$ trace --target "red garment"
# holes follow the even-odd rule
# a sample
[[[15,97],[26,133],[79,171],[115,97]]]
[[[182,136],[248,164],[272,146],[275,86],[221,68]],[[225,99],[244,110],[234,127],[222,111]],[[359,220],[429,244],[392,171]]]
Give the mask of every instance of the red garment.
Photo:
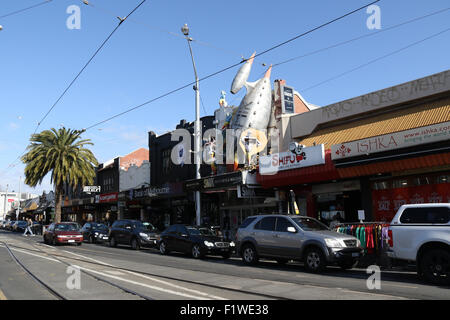
[[[374,227],[370,226],[366,228],[366,242],[368,250],[368,253],[372,253],[373,251],[374,246],[373,237],[373,228]]]

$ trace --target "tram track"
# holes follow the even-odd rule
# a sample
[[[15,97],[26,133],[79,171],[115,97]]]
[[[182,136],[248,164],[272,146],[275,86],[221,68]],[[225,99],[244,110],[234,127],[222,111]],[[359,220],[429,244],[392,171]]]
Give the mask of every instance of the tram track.
[[[32,272],[27,268],[20,261],[12,252],[11,247],[40,253],[48,256],[67,266],[72,266],[72,264],[66,262],[58,258],[59,257],[67,259],[71,258],[60,255],[54,255],[37,248],[33,244],[29,244],[37,250],[33,250],[15,245],[8,245],[5,241],[0,241],[3,244],[15,261],[18,264],[34,279],[60,300],[69,300],[52,288],[42,280],[40,279]],[[116,284],[112,282],[99,277],[85,270],[80,269],[80,271],[93,278],[97,280],[105,283],[109,285],[117,288],[125,292],[139,297],[145,300],[154,300],[153,298],[146,296],[124,287]]]
[[[246,290],[226,287],[212,284],[207,284],[192,280],[183,279],[175,277],[138,270],[116,266],[106,263],[98,261],[94,261],[90,258],[85,259],[67,255],[48,252],[37,247],[36,245],[42,245],[41,243],[36,244],[30,244],[34,249],[27,248],[15,245],[10,245],[10,246],[18,249],[27,250],[38,253],[44,254],[65,264],[70,265],[69,263],[61,261],[61,257],[63,259],[80,262],[111,269],[114,271],[122,271],[131,274],[135,274],[143,276],[152,277],[172,281],[194,285],[206,288],[210,288],[235,293],[244,294],[267,299],[282,300],[291,300],[291,299],[274,295],[261,293],[257,293]],[[88,271],[82,270],[85,273],[101,281],[104,281],[111,284],[109,281],[99,278]],[[129,290],[121,286],[119,287],[123,290]],[[68,252],[69,253],[80,256],[79,254]],[[117,286],[115,283],[111,285]],[[147,296],[147,300],[149,300]]]

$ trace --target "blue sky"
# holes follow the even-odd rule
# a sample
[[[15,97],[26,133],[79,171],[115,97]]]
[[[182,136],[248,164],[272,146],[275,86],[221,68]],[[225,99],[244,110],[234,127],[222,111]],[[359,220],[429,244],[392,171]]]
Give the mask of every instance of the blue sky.
[[[239,1],[235,0],[157,1],[147,0],[119,29],[41,125],[39,131],[60,125],[81,129],[193,81],[193,70],[186,41],[181,35],[180,26],[187,23],[196,42],[192,43],[199,76],[204,76],[240,61],[241,56],[249,57],[254,51],[260,52],[370,2],[359,0],[275,1],[259,0]],[[17,161],[14,167],[8,167],[24,149],[36,125],[119,21],[114,16],[126,16],[141,0],[92,0],[90,7],[77,0],[54,0],[49,3],[16,15],[0,19],[0,90],[0,187],[17,190],[24,166]],[[272,71],[271,79],[284,79],[311,103],[322,106],[449,69],[450,31],[339,78],[309,90],[304,89],[450,27],[450,10],[425,19],[276,67]],[[159,134],[173,129],[180,119],[194,120],[194,90],[188,88],[88,131],[83,135],[95,144],[92,149],[100,162],[128,153],[140,147],[147,147],[147,131],[152,130]],[[256,59],[249,80],[255,81],[266,68],[261,63],[269,65],[359,36],[376,32],[367,28],[366,21],[370,15],[363,10],[355,14],[272,51]],[[419,1],[399,0],[394,1],[382,0],[378,4],[381,10],[381,27],[384,28],[449,7],[448,0]],[[244,92],[234,96],[228,92],[237,67],[200,83],[200,90],[203,104],[200,115],[211,114],[217,108],[221,90],[226,90],[228,103],[238,104]],[[38,0],[18,0],[0,2],[0,16],[42,2]],[[81,9],[81,30],[68,30],[66,8],[71,5],[79,5]],[[22,190],[40,192],[51,189],[48,178],[34,190],[22,184]]]

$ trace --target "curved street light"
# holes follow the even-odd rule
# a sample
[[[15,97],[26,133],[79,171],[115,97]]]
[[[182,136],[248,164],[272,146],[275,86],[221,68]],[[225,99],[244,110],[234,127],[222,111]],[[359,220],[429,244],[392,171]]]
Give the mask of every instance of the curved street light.
[[[195,63],[190,42],[193,40],[189,36],[189,28],[187,24],[183,24],[185,25],[180,29],[185,36],[188,43],[189,48],[195,75],[195,84],[193,88],[196,92],[195,104],[196,108],[195,115],[196,113],[196,120],[194,126],[194,148],[196,171],[196,180],[201,178],[200,172],[201,156],[200,147],[201,149],[201,140],[200,117],[200,110],[199,81],[198,77]],[[195,191],[196,220],[196,223],[199,227],[201,223],[201,208],[200,191]]]

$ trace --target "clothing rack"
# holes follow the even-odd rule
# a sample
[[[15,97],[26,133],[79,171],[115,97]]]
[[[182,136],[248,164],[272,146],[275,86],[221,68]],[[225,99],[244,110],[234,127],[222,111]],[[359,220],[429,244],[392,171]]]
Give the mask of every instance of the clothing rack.
[[[335,224],[335,227],[343,226],[354,225],[371,225],[375,224],[384,225],[390,225],[390,223],[386,222],[353,222],[349,222],[347,223],[339,223]]]

